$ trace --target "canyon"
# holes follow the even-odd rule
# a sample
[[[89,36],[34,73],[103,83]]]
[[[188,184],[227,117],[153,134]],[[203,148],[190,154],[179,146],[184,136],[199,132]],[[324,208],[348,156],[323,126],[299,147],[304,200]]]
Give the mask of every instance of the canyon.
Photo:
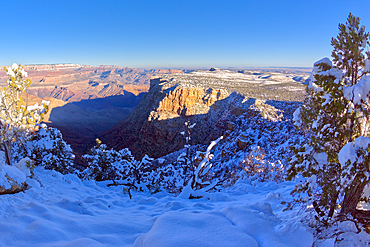
[[[305,81],[311,72],[309,68],[284,68],[222,69],[199,70],[189,69],[141,69],[113,66],[95,66],[72,64],[55,64],[53,65],[24,65],[32,84],[27,92],[26,101],[31,105],[44,99],[50,101],[49,111],[43,120],[50,126],[60,129],[64,138],[72,147],[76,155],[76,162],[81,163],[81,156],[95,144],[95,139],[99,138],[111,148],[120,149],[128,147],[136,157],[140,158],[147,154],[151,157],[157,158],[183,148],[186,143],[185,138],[181,133],[185,131],[192,132],[188,144],[207,144],[231,128],[230,120],[247,111],[257,99],[282,109],[282,101],[292,105],[299,104],[303,99],[305,92]],[[5,72],[0,72],[0,86],[4,85],[7,78]],[[196,125],[190,130],[185,126],[185,122]],[[283,114],[292,114],[288,111]]]
[[[206,71],[196,71],[184,74],[176,74],[156,76],[150,80],[150,89],[136,108],[122,121],[117,124],[111,129],[102,133],[99,138],[110,147],[117,149],[128,147],[136,158],[141,158],[146,154],[151,157],[158,158],[182,148],[187,144],[208,144],[221,135],[228,129],[232,129],[229,123],[235,117],[248,111],[256,101],[262,101],[279,109],[285,114],[292,114],[294,109],[298,106],[305,96],[305,81],[308,76],[307,72],[299,73],[300,72],[252,71],[242,70],[236,71],[213,69]],[[192,132],[188,143],[182,133],[187,131]],[[186,121],[190,125],[196,124],[191,130],[185,126]]]
[[[30,105],[41,101],[42,99],[50,101],[49,110],[44,119],[48,126],[55,127],[61,130],[63,134],[63,138],[71,145],[76,154],[77,160],[95,144],[95,140],[102,131],[110,129],[114,124],[123,119],[133,110],[140,101],[143,95],[148,91],[150,78],[153,76],[166,73],[183,73],[189,70],[161,69],[139,69],[124,67],[103,65],[101,66],[96,66],[73,64],[47,64],[43,65],[25,65],[24,68],[32,82],[25,96],[26,102]],[[0,72],[0,86],[6,86],[7,75],[4,70]]]

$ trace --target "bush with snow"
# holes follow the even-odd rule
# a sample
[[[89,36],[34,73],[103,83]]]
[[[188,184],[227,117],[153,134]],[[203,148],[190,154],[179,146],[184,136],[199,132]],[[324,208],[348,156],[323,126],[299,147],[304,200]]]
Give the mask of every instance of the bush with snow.
[[[0,114],[0,142],[1,142],[6,155],[6,162],[8,165],[12,165],[12,160],[11,149],[14,142],[22,143],[28,133],[33,131],[35,126],[42,121],[43,117],[47,110],[48,105],[48,101],[42,101],[41,105],[36,104],[33,106],[27,106],[26,102],[23,99],[24,93],[31,83],[30,79],[25,79],[27,75],[22,66],[14,63],[11,67],[5,69],[9,78],[6,82],[8,86],[0,89],[0,105],[1,109]]]
[[[106,145],[97,140],[97,145],[91,149],[89,154],[86,154],[82,157],[87,161],[88,165],[87,168],[82,172],[82,176],[87,179],[93,179],[99,181],[111,180],[112,181],[119,180],[126,176],[128,172],[128,168],[134,159],[131,153],[128,149],[124,149],[120,151],[116,151],[112,149],[107,149]]]
[[[13,152],[16,160],[26,157],[32,159],[35,166],[42,166],[46,169],[50,169],[55,170],[63,174],[71,173],[75,171],[74,159],[74,155],[72,150],[70,146],[62,139],[62,134],[57,128],[47,127],[43,124],[36,132],[31,135],[28,135],[28,140],[22,145],[16,145]]]
[[[241,161],[240,165],[241,165],[246,176],[253,179],[257,179],[261,181],[269,181],[267,180],[282,181],[285,175],[284,167],[280,160],[277,160],[276,163],[272,162],[268,160],[264,159],[265,155],[265,150],[258,146],[252,146],[250,152],[246,153],[245,158]]]
[[[305,142],[305,138],[302,133],[294,128],[290,114],[285,117],[281,114],[279,118],[274,117],[266,112],[276,113],[279,112],[273,105],[263,106],[267,104],[259,102],[256,106],[252,106],[249,111],[238,117],[232,124],[234,126],[232,131],[227,131],[225,140],[220,145],[216,147],[215,156],[213,160],[215,168],[214,169],[215,173],[223,176],[225,183],[231,184],[236,181],[238,177],[261,181],[281,181],[284,179],[285,169],[288,163],[289,151],[290,147]],[[283,110],[279,111],[283,113],[288,112],[297,107],[294,103],[283,102],[278,104]],[[263,110],[266,114],[259,112]]]

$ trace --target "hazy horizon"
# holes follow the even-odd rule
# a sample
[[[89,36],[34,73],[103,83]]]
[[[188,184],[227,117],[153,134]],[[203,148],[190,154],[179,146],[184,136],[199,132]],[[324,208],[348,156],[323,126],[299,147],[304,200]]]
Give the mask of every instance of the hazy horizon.
[[[224,69],[226,70],[229,69],[233,70],[236,69],[281,69],[285,68],[290,69],[312,69],[312,66],[308,67],[292,66],[291,67],[287,66],[259,66],[261,67],[253,66],[243,66],[245,67],[239,66],[220,67],[214,66],[188,66],[178,67],[174,66],[174,67],[169,66],[165,67],[141,67],[121,66],[113,64],[100,64],[96,65],[86,64],[80,64],[71,62],[67,62],[65,63],[45,63],[29,64],[25,64],[19,63],[20,65],[25,66],[36,66],[55,65],[66,64],[75,65],[90,66],[94,67],[105,66],[111,66],[124,67],[138,69],[195,69],[206,70],[211,68]],[[11,67],[11,63],[6,65],[0,65],[0,67]]]

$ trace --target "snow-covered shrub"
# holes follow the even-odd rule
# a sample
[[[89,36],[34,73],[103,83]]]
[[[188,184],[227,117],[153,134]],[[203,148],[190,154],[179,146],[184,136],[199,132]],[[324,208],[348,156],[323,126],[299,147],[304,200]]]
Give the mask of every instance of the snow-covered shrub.
[[[107,149],[107,145],[103,144],[97,138],[97,145],[92,148],[89,154],[84,155],[83,158],[87,161],[88,167],[79,175],[86,179],[93,179],[99,181],[104,181],[109,180],[113,182],[108,186],[122,185],[126,187],[126,191],[130,194],[131,189],[142,191],[149,191],[153,190],[157,181],[156,179],[149,175],[151,171],[150,166],[152,159],[145,155],[141,161],[136,160],[127,147],[119,151],[111,149]]]
[[[17,145],[14,152],[14,156],[16,160],[26,157],[32,159],[33,165],[38,166],[42,166],[46,169],[52,169],[64,174],[70,173],[74,172],[74,155],[72,150],[70,146],[62,139],[62,133],[58,129],[49,127],[48,129],[44,123],[36,132],[28,136],[28,140],[22,145]]]
[[[6,82],[8,87],[0,88],[0,142],[1,142],[6,155],[6,163],[12,166],[12,156],[11,151],[13,143],[22,143],[28,133],[33,131],[35,126],[42,121],[43,117],[47,110],[48,102],[46,101],[42,101],[41,105],[36,104],[33,106],[28,106],[22,97],[24,97],[24,93],[31,83],[30,79],[25,79],[27,75],[22,66],[14,63],[11,67],[5,69],[9,78]]]
[[[211,160],[214,156],[211,152],[212,148],[218,144],[223,138],[223,135],[216,140],[212,141],[210,145],[208,147],[202,160],[195,168],[193,176],[191,182],[189,183],[191,186],[193,190],[202,189],[206,191],[211,189],[218,183],[214,181],[212,183],[212,178],[213,178],[211,170],[212,166]]]
[[[174,164],[171,164],[173,175],[171,176],[172,178],[171,186],[175,188],[179,193],[183,188],[185,186],[190,186],[192,190],[202,189],[210,184],[209,180],[211,179],[209,172],[212,166],[209,162],[213,156],[210,152],[211,150],[223,137],[221,137],[215,141],[210,144],[206,151],[200,150],[195,150],[194,149],[192,153],[190,149],[191,147],[190,143],[191,137],[191,129],[196,125],[195,123],[191,124],[188,122],[185,123],[186,129],[187,130],[181,133],[186,139],[186,144],[184,147],[186,151],[181,153]]]
[[[93,179],[98,181],[111,180],[113,181],[122,179],[124,177],[128,174],[128,168],[134,159],[129,150],[125,149],[118,151],[111,149],[107,149],[107,146],[105,144],[101,144],[100,140],[97,140],[97,145],[91,149],[89,154],[86,154],[82,157],[87,161],[88,165],[87,168],[82,172],[82,176],[87,179]]]
[[[251,147],[251,152],[246,153],[245,158],[241,161],[240,165],[241,165],[245,173],[245,175],[253,180],[258,180],[263,182],[266,181],[282,181],[285,175],[284,167],[279,159],[274,163],[268,160],[264,159],[265,155],[265,150],[258,146]]]
[[[149,165],[145,171],[145,175],[143,177],[146,181],[146,187],[152,192],[157,192],[163,190],[165,190],[171,193],[178,194],[182,191],[183,187],[189,184],[195,186],[194,181],[192,184],[191,180],[194,179],[196,170],[198,166],[204,158],[206,154],[205,150],[198,149],[201,145],[190,145],[192,136],[192,130],[196,124],[195,123],[185,122],[185,130],[179,134],[184,136],[185,140],[185,144],[183,149],[174,153],[178,153],[176,157],[170,162],[163,165]]]
[[[149,191],[153,188],[153,184],[149,181],[151,168],[150,166],[153,159],[146,155],[140,160],[142,161],[135,160],[132,155],[132,161],[124,164],[126,165],[121,167],[125,169],[126,169],[125,175],[121,177],[119,183],[128,186],[129,191],[130,189],[134,189],[140,191]],[[127,149],[124,149],[119,152],[124,151],[129,153],[131,156],[131,152]]]
[[[181,190],[186,184],[186,173],[180,165],[177,168],[175,164],[168,164],[163,166],[158,167],[149,171],[146,177],[147,179],[148,188],[150,192],[155,193],[164,190],[174,194],[180,194]]]
[[[145,191],[154,193],[160,191],[165,190],[171,193],[180,194],[184,187],[188,185],[194,190],[202,189],[208,186],[210,190],[210,180],[213,178],[210,172],[212,166],[209,162],[212,156],[209,151],[216,143],[212,144],[207,152],[197,151],[185,148],[173,163],[167,164],[163,166],[153,166],[152,161],[154,160],[145,155],[141,161],[135,159],[127,148],[119,151],[111,149],[107,149],[106,145],[99,143],[91,149],[90,153],[83,156],[89,165],[80,175],[86,179],[93,179],[99,181],[109,180],[113,182],[109,186],[119,185],[124,186],[126,191],[130,194],[130,190]]]
[[[186,145],[185,143],[184,147],[186,148],[186,153],[182,153],[178,158],[178,161],[182,162],[184,166],[190,166],[190,165],[193,161],[194,157],[191,156],[190,153],[191,140],[192,130],[196,124],[196,123],[191,124],[189,121],[186,121],[185,124],[185,129],[183,132],[179,133],[184,136]]]
[[[214,155],[209,151],[223,138],[221,137],[213,142],[211,144],[206,151],[202,151],[202,145],[188,146],[181,150],[173,154],[179,155],[171,162],[163,164],[164,159],[160,157],[161,162],[156,161],[153,164],[152,159],[142,168],[143,165],[140,165],[141,174],[141,182],[139,187],[143,190],[147,190],[152,193],[155,193],[164,190],[174,194],[178,195],[184,191],[186,187],[188,192],[188,197],[192,195],[193,197],[195,191],[204,191],[212,190],[217,183],[211,183],[211,180],[215,179],[211,171],[212,165],[210,161]],[[171,154],[167,156],[174,156]]]
[[[284,179],[285,169],[288,163],[289,153],[291,146],[305,142],[305,138],[300,131],[295,130],[289,114],[285,117],[281,114],[296,107],[296,104],[287,102],[278,103],[283,110],[278,110],[272,105],[262,103],[263,108],[258,106],[252,105],[249,110],[242,115],[238,116],[231,124],[234,128],[226,132],[224,140],[220,144],[215,147],[213,162],[213,172],[224,181],[222,185],[231,185],[236,182],[239,178],[248,178],[252,180],[267,181],[273,180],[280,181]],[[275,115],[261,114],[259,110],[270,109],[266,112],[280,113],[278,119]]]
[[[288,179],[294,179],[297,174],[307,178],[297,185],[293,193],[298,195],[297,201],[313,204],[319,219],[326,223],[339,213],[341,219],[347,216],[360,219],[370,219],[370,213],[356,209],[364,188],[370,181],[369,153],[370,149],[369,129],[370,125],[369,105],[370,79],[368,65],[370,56],[370,52],[365,52],[366,45],[369,45],[369,33],[365,33],[365,27],[360,25],[360,19],[350,14],[346,24],[339,24],[339,33],[337,37],[332,39],[331,43],[334,48],[332,54],[333,62],[326,58],[315,63],[307,89],[307,94],[304,104],[294,114],[295,124],[307,133],[308,142],[293,148],[294,154],[290,162],[291,166],[288,170]]]

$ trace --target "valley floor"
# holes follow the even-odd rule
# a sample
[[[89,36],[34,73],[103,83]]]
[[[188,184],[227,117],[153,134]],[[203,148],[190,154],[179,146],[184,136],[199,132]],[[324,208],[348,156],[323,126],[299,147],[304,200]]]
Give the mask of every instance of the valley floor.
[[[314,241],[312,231],[302,225],[301,220],[308,213],[298,209],[283,212],[282,201],[290,199],[290,192],[294,186],[293,182],[276,183],[272,182],[254,184],[249,181],[238,182],[235,186],[226,189],[222,192],[210,193],[209,198],[195,199],[184,199],[162,192],[152,195],[133,192],[132,199],[118,187],[107,187],[105,182],[83,181],[74,175],[62,175],[57,172],[36,167],[34,178],[27,180],[31,188],[23,193],[0,196],[0,246],[109,246],[218,246],[311,246]],[[330,241],[323,246],[334,246]]]

